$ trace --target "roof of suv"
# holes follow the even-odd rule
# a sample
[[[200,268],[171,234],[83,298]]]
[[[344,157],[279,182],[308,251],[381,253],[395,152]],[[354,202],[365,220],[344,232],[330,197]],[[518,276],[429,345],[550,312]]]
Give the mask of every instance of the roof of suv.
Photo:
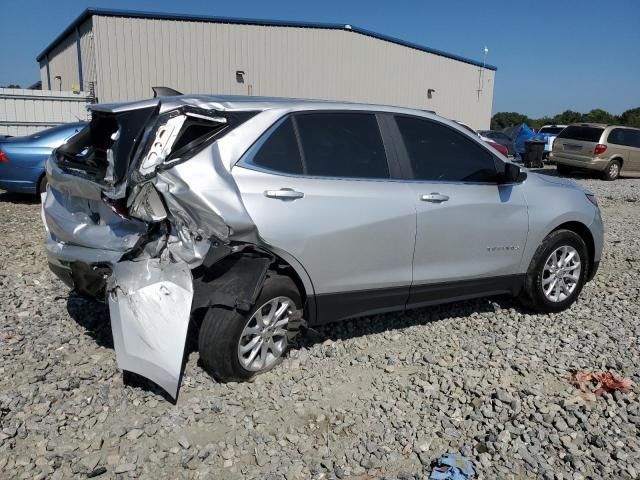
[[[96,111],[117,112],[139,108],[143,108],[156,105],[161,101],[161,111],[163,112],[187,105],[205,109],[225,111],[241,110],[300,109],[334,109],[384,111],[389,111],[429,117],[436,117],[443,120],[452,121],[430,111],[389,105],[370,104],[330,100],[308,99],[302,99],[278,97],[243,96],[233,95],[190,95],[164,96],[126,103],[100,104],[92,105],[88,108]]]

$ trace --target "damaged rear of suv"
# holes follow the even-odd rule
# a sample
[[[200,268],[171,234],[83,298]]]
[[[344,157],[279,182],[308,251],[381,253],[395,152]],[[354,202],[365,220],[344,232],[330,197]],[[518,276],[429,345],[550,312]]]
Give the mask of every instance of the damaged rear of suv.
[[[301,290],[305,289],[288,264],[260,245],[256,229],[246,211],[232,177],[224,165],[220,150],[227,146],[216,143],[259,112],[245,109],[234,110],[229,105],[195,98],[159,98],[126,105],[100,105],[92,107],[92,122],[53,154],[46,165],[49,186],[41,204],[47,236],[45,244],[51,270],[78,293],[108,302],[118,363],[121,368],[148,377],[176,397],[190,313],[209,308],[200,336],[201,359],[209,371],[222,380],[242,380],[275,365],[298,330],[302,315]],[[246,350],[229,361],[227,344],[232,336]],[[252,319],[238,331],[237,316],[248,316]],[[257,322],[268,327],[253,336]]]
[[[51,269],[78,293],[108,302],[118,365],[152,380],[176,397],[190,318],[202,318],[198,341],[201,363],[215,378],[224,381],[243,381],[278,364],[301,327],[489,295],[508,294],[519,297],[529,308],[548,313],[568,309],[596,272],[602,253],[603,227],[595,196],[569,180],[548,177],[520,169],[454,122],[427,112],[397,107],[321,101],[248,97],[173,96],[120,105],[93,106],[90,124],[53,153],[46,166],[49,185],[43,200],[43,218],[47,232],[46,246]]]

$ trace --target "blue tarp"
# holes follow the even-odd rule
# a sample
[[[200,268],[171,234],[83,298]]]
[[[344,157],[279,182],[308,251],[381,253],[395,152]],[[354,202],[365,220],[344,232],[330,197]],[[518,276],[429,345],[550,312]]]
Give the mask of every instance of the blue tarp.
[[[513,144],[515,152],[522,155],[525,151],[525,142],[530,139],[534,138],[536,136],[535,132],[526,124],[524,123],[519,125],[505,128],[503,132],[512,139]]]

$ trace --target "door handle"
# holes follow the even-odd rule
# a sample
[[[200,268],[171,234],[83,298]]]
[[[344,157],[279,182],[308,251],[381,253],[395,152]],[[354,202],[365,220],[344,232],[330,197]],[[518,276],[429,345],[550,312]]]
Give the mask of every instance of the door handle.
[[[425,194],[421,195],[420,199],[423,201],[434,203],[440,203],[448,201],[450,197],[446,195],[440,194],[436,192],[433,192],[429,194]]]
[[[264,191],[264,195],[269,198],[273,198],[283,200],[292,200],[299,199],[304,197],[304,192],[299,192],[289,188],[282,188],[279,190],[268,190]]]

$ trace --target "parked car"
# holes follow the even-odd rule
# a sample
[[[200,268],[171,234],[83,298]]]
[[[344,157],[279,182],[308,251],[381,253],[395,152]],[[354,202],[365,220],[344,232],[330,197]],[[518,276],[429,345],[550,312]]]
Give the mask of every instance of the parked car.
[[[502,145],[499,144],[486,137],[483,136],[477,131],[468,125],[460,121],[455,120],[456,123],[464,128],[472,134],[476,136],[489,145],[494,149],[503,155],[508,156],[508,149]]]
[[[508,151],[508,155],[512,156],[516,153],[513,144],[513,140],[504,133],[499,131],[489,130],[482,130],[477,133],[497,143],[506,147]]]
[[[92,106],[92,122],[53,154],[47,162],[49,186],[43,200],[43,216],[48,233],[46,247],[51,269],[75,291],[108,302],[118,366],[149,378],[176,396],[191,312],[203,319],[199,332],[200,360],[205,369],[221,381],[244,381],[277,365],[301,327],[495,294],[515,295],[537,312],[557,312],[568,308],[597,270],[602,251],[603,227],[595,196],[568,179],[530,173],[495,153],[488,145],[452,121],[419,110],[362,104],[252,97],[179,96],[119,105]]]
[[[552,150],[553,143],[558,134],[568,125],[545,125],[538,131],[535,137],[536,140],[541,140],[545,141],[544,154],[544,159],[548,159],[549,155]]]
[[[51,153],[53,149],[61,145],[70,137],[79,131],[85,126],[85,122],[77,122],[53,127],[31,135],[19,137],[12,137],[0,139],[0,189],[14,192],[36,194],[43,192],[46,187],[46,180],[44,163]]]
[[[611,125],[588,123],[569,125],[556,137],[550,159],[556,162],[559,173],[567,173],[572,169],[586,169],[600,172],[604,180],[615,180],[621,175],[640,175],[640,129],[616,125]]]

